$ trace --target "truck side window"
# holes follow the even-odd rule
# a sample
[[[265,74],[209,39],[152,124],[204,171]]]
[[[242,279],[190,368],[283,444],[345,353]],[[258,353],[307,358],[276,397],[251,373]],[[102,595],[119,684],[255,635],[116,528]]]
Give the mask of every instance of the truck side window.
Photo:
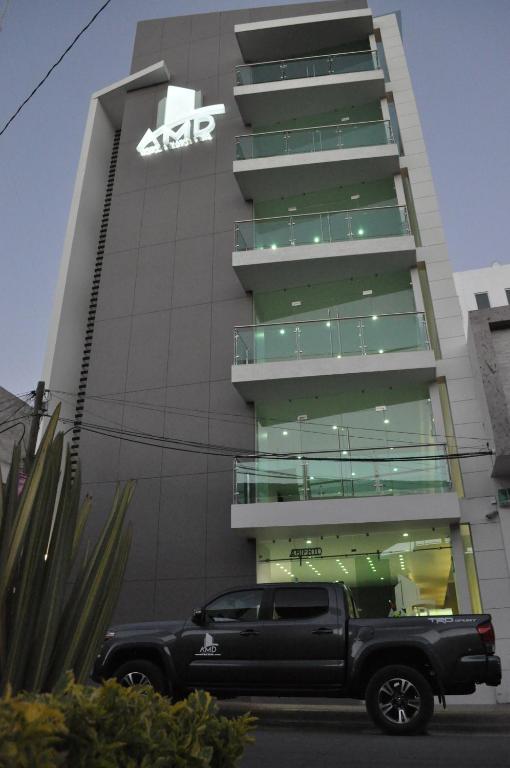
[[[223,622],[246,621],[253,621],[258,619],[262,598],[263,590],[246,590],[229,593],[221,596],[210,603],[205,609],[207,620],[217,623]]]
[[[322,588],[297,588],[287,589],[283,588],[281,589],[276,589],[274,594],[273,619],[277,620],[288,619],[312,619],[329,612],[329,599],[327,590]]]

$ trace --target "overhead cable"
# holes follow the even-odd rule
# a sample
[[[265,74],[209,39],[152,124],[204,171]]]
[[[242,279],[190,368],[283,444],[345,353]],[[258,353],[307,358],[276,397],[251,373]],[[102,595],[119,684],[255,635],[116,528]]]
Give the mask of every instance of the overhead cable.
[[[4,133],[17,116],[50,76],[51,74],[75,45],[79,39],[90,27],[99,15],[103,12],[106,7],[110,4],[111,0],[107,0],[92,17],[86,25],[79,32],[57,60],[48,71],[31,92],[24,100],[0,130],[0,136]]]

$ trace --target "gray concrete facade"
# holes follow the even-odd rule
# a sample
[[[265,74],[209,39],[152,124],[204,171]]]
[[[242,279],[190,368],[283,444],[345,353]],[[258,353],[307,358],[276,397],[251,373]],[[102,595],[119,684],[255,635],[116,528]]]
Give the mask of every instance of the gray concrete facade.
[[[138,24],[131,72],[136,72],[164,60],[173,84],[202,91],[203,104],[225,103],[227,113],[217,119],[214,141],[150,157],[140,157],[135,147],[148,127],[154,126],[158,101],[166,94],[166,85],[147,87],[126,94],[117,164],[88,377],[84,423],[103,424],[162,436],[247,449],[254,448],[253,412],[232,386],[233,326],[252,322],[252,303],[232,269],[233,221],[251,217],[253,207],[245,201],[233,174],[234,137],[246,130],[233,97],[233,70],[243,60],[233,31],[236,23],[310,12],[311,5],[168,18]],[[118,620],[163,618],[183,614],[219,589],[255,580],[254,544],[231,529],[232,458],[139,445],[82,431],[80,444],[84,489],[94,497],[96,521],[102,520],[117,483],[134,477],[139,482],[130,512],[134,535],[127,575],[117,614]],[[355,9],[366,4],[347,0],[312,6],[322,11]]]

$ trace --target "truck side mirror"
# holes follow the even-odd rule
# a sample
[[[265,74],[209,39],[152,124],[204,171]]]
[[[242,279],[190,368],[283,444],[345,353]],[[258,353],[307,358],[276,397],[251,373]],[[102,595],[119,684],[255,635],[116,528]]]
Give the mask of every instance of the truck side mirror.
[[[191,621],[196,624],[198,625],[202,625],[205,621],[205,611],[201,608],[195,608],[192,612]]]

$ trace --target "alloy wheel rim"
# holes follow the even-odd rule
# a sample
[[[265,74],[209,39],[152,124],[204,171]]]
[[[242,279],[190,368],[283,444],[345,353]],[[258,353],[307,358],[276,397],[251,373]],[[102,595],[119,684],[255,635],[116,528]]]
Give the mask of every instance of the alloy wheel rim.
[[[416,718],[421,708],[421,698],[419,692],[412,682],[404,678],[392,678],[384,683],[380,688],[378,694],[378,704],[379,710],[385,719],[391,722],[400,725],[404,725],[410,722]]]
[[[132,671],[123,676],[120,681],[122,685],[126,687],[139,686],[152,686],[151,682],[145,673],[137,671]]]

